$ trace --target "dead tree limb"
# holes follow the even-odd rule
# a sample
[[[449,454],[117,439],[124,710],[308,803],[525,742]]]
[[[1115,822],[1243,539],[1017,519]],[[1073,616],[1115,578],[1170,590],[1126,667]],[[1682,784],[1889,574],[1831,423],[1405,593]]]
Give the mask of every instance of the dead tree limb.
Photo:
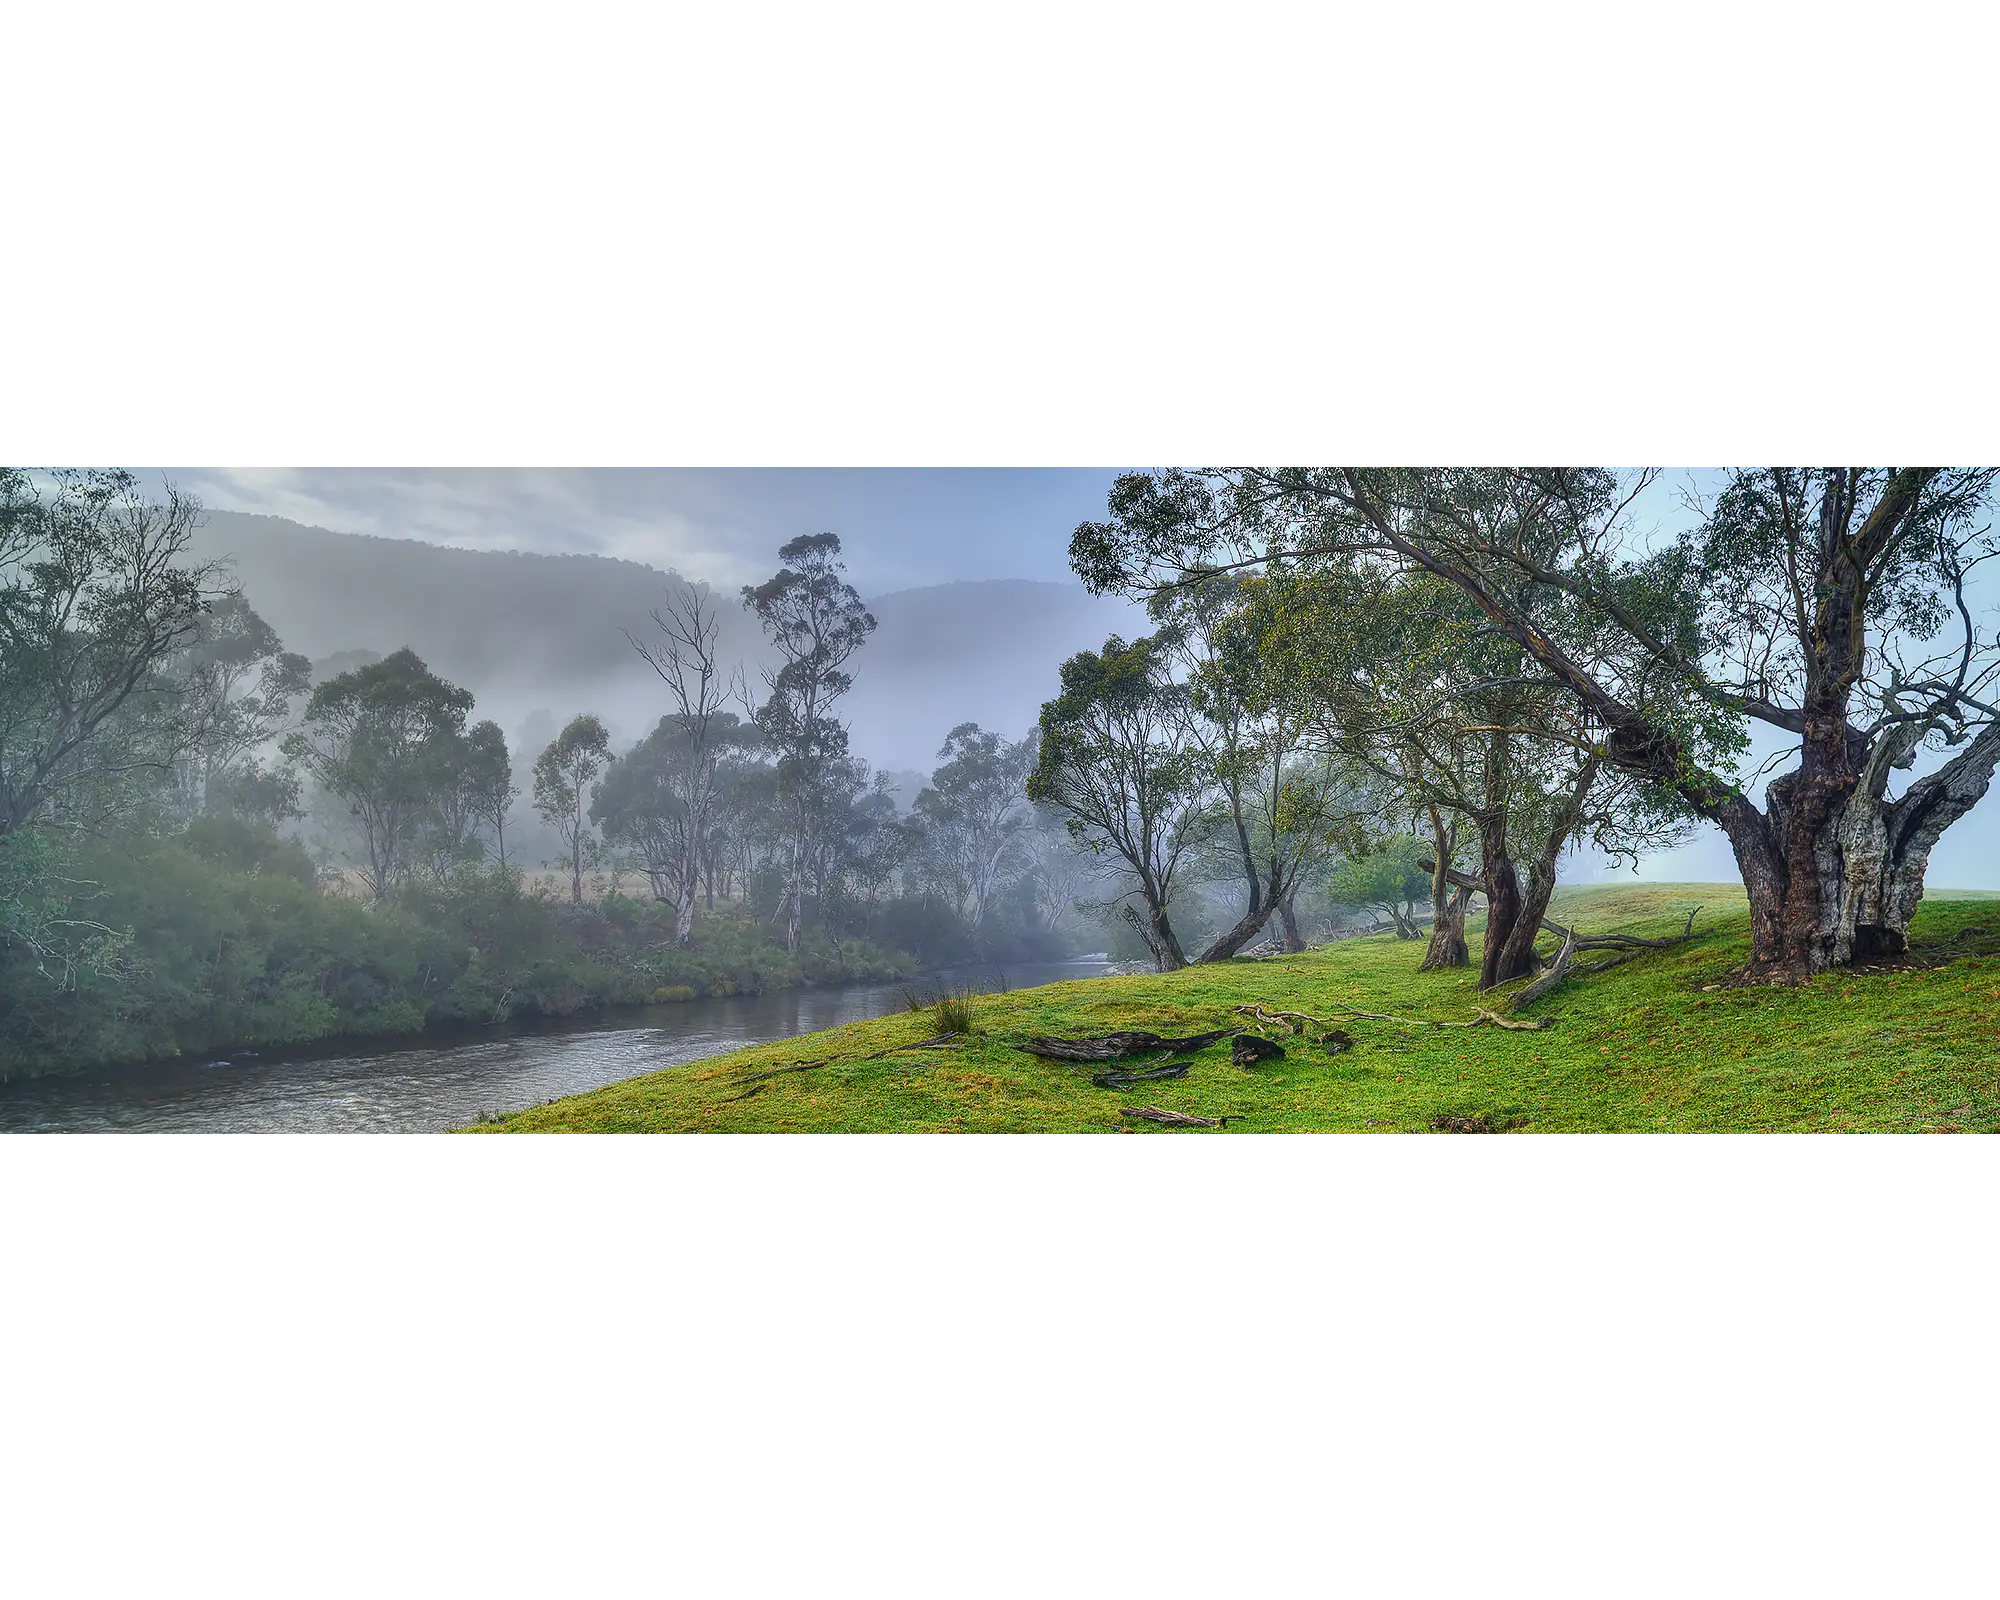
[[[1408,1026],[1447,1028],[1466,1028],[1489,1025],[1515,1031],[1537,1031],[1550,1025],[1551,1018],[1511,1019],[1485,1008],[1478,1008],[1472,1020],[1438,1021],[1404,1018],[1388,1014],[1375,1013],[1350,1007],[1340,1007],[1346,1017],[1383,1021]],[[1339,1049],[1352,1042],[1344,1033],[1338,1033]],[[1329,1028],[1333,1024],[1321,1023]]]
[[[1209,1118],[1184,1114],[1153,1107],[1121,1107],[1121,1115],[1151,1121],[1168,1127],[1224,1127],[1231,1118],[1227,1117]]]
[[[1648,951],[1668,948],[1688,941],[1692,936],[1692,924],[1701,907],[1697,905],[1690,911],[1682,934],[1661,939],[1649,939],[1627,934],[1581,935],[1575,929],[1545,919],[1544,925],[1563,936],[1563,943],[1548,971],[1513,996],[1509,1002],[1510,1009],[1518,1010],[1572,978],[1603,972]],[[1574,966],[1574,959],[1581,950],[1610,949],[1619,952],[1606,960],[1582,967]]]
[[[1584,935],[1545,917],[1543,925],[1566,940],[1574,938],[1577,951],[1597,949],[1620,949],[1639,950],[1668,948],[1691,940],[1693,921],[1703,906],[1697,905],[1690,909],[1682,934],[1658,939],[1650,939],[1635,935],[1614,933],[1591,935]]]
[[[838,1058],[824,1058],[819,1060],[798,1063],[733,1078],[731,1082],[737,1085],[753,1083],[787,1074],[815,1070],[828,1064]]]
[[[761,1093],[770,1086],[765,1083],[759,1083],[736,1095],[726,1097],[716,1104],[725,1104],[748,1099]]]
[[[1186,1077],[1193,1063],[1181,1062],[1145,1070],[1110,1070],[1093,1075],[1090,1081],[1096,1087],[1107,1089],[1121,1089],[1142,1081],[1170,1080]]]
[[[1546,972],[1513,996],[1509,1003],[1511,1009],[1518,1009],[1565,982],[1569,976],[1578,946],[1578,937],[1572,928],[1564,931],[1564,941],[1554,962]]]
[[[1017,1047],[1025,1052],[1042,1058],[1063,1061],[1104,1061],[1151,1053],[1191,1053],[1233,1036],[1241,1030],[1225,1029],[1184,1038],[1165,1038],[1149,1032],[1122,1032],[1094,1038],[1064,1039],[1041,1037],[1028,1039]]]
[[[1232,1042],[1232,1062],[1240,1068],[1251,1068],[1266,1060],[1281,1059],[1286,1055],[1284,1049],[1273,1041],[1251,1033],[1241,1033]]]

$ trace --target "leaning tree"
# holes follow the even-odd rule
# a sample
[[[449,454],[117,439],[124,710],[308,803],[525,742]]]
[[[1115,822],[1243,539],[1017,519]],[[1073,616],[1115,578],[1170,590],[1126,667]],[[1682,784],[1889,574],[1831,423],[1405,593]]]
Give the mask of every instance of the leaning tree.
[[[1173,679],[1170,651],[1153,637],[1127,642],[1113,635],[1100,651],[1080,652],[1061,666],[1061,694],[1042,708],[1036,766],[1026,780],[1027,797],[1064,814],[1071,837],[1112,866],[1147,907],[1143,918],[1127,899],[1120,912],[1144,940],[1161,972],[1188,965],[1169,912],[1190,857],[1207,838],[1211,825],[1211,779],[1183,708],[1187,690]]]
[[[1647,536],[1630,511],[1653,474],[1620,475],[1599,469],[1251,469],[1125,477],[1113,491],[1111,520],[1078,529],[1072,558],[1095,587],[1156,587],[1218,570],[1332,560],[1375,561],[1434,576],[1465,593],[1490,628],[1571,698],[1581,730],[1610,767],[1668,790],[1730,837],[1751,905],[1752,955],[1744,976],[1782,982],[1904,948],[1931,852],[1944,831],[1983,797],[2000,756],[2000,719],[1986,687],[2000,668],[1993,635],[1977,625],[1966,580],[1994,548],[1986,521],[1995,469],[1775,468],[1734,470],[1696,528],[1670,540]],[[1758,722],[1796,741],[1797,765],[1768,784],[1761,807],[1735,778],[1726,759],[1731,732]],[[1565,645],[1566,626],[1580,617],[1617,646],[1599,656]],[[1947,759],[1894,794],[1892,778],[1927,750]]]
[[[1457,590],[1426,575],[1359,568],[1351,561],[1344,569],[1294,574],[1273,585],[1272,625],[1264,635],[1264,674],[1310,706],[1310,727],[1329,753],[1367,774],[1386,827],[1409,826],[1428,834],[1433,922],[1424,970],[1466,965],[1464,923],[1469,894],[1482,893],[1488,906],[1479,982],[1487,989],[1535,970],[1536,947],[1564,855],[1586,842],[1614,860],[1677,841],[1686,823],[1671,795],[1611,768],[1577,720],[1570,697],[1504,636],[1495,634]],[[1568,617],[1563,642],[1594,660],[1609,659],[1608,641],[1589,639]],[[1475,854],[1477,877],[1453,871],[1461,848]]]

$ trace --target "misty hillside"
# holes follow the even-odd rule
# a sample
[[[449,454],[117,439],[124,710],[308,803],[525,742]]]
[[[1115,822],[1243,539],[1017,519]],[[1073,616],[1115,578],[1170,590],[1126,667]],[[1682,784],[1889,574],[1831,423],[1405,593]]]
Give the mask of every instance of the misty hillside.
[[[622,745],[640,736],[663,711],[661,687],[619,631],[650,632],[649,610],[683,581],[677,574],[609,557],[463,550],[414,541],[338,533],[267,516],[210,510],[195,543],[198,556],[231,560],[249,600],[292,648],[317,661],[412,646],[434,670],[476,692],[479,716],[491,716],[513,735],[536,710],[547,710],[558,722],[583,709],[603,714]],[[853,727],[854,750],[877,765],[930,771],[938,745],[956,722],[971,721],[1018,736],[1031,726],[1067,655],[1101,644],[1108,632],[1144,630],[1143,613],[1117,600],[1091,596],[1078,585],[995,579],[958,582],[868,598],[880,628],[853,664],[856,686],[841,708]],[[730,596],[720,596],[721,650],[725,664],[741,661],[754,672],[770,659],[754,619]]]

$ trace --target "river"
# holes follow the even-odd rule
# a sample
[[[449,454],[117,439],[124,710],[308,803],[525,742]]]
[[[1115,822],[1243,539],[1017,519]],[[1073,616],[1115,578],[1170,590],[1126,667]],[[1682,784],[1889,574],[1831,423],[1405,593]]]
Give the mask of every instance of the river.
[[[518,1024],[384,1045],[342,1045],[259,1054],[235,1052],[225,1061],[152,1063],[0,1084],[0,1132],[167,1132],[432,1133],[462,1127],[485,1113],[517,1110],[651,1071],[904,1009],[906,990],[961,986],[985,993],[1101,974],[1110,969],[1102,960],[953,970],[910,984],[864,985],[720,998],[625,1010],[583,1023]]]

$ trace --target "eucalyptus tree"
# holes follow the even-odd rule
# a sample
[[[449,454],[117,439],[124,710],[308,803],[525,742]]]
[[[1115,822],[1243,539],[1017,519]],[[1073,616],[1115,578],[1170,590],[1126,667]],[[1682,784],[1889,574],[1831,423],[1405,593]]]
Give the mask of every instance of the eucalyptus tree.
[[[409,871],[434,807],[451,748],[462,735],[474,696],[433,673],[407,646],[382,660],[339,675],[316,686],[308,700],[301,728],[284,739],[284,754],[337,799],[357,827],[364,855],[362,866],[374,899],[384,900]]]
[[[938,753],[939,764],[929,785],[916,796],[913,809],[922,820],[943,881],[947,885],[968,928],[977,934],[1003,875],[1017,851],[1034,811],[1025,793],[1025,782],[1036,761],[1033,740],[1010,741],[971,722],[953,727]]]
[[[1685,819],[1666,793],[1617,773],[1578,734],[1570,700],[1504,637],[1495,636],[1455,590],[1425,576],[1349,562],[1289,573],[1273,583],[1275,623],[1266,636],[1266,671],[1309,704],[1313,732],[1326,750],[1365,773],[1383,828],[1427,831],[1433,930],[1421,966],[1429,971],[1466,964],[1465,913],[1472,892],[1485,895],[1488,911],[1479,981],[1487,989],[1533,971],[1536,944],[1565,852],[1587,841],[1618,860],[1676,839]],[[1458,871],[1462,847],[1479,875]]]
[[[1262,579],[1225,578],[1158,593],[1150,609],[1166,625],[1160,636],[1179,656],[1189,734],[1205,758],[1215,800],[1207,852],[1246,885],[1246,909],[1195,958],[1198,963],[1228,959],[1250,943],[1276,914],[1283,912],[1286,949],[1303,948],[1290,907],[1303,876],[1328,857],[1343,824],[1352,813],[1352,793],[1329,759],[1308,757],[1304,748],[1312,725],[1312,704],[1295,683],[1269,671],[1265,646],[1274,621],[1270,588]]]
[[[779,549],[780,570],[762,585],[742,589],[742,604],[755,614],[783,664],[765,675],[767,694],[754,719],[776,756],[779,803],[787,821],[787,882],[782,906],[787,947],[796,949],[809,885],[825,878],[824,845],[842,807],[848,732],[833,714],[833,706],[853,685],[846,666],[874,630],[877,622],[845,579],[839,538],[830,532],[798,537]]]
[[[1985,794],[2000,758],[2000,718],[1990,686],[2000,669],[1994,634],[1976,618],[1967,578],[1995,549],[1989,513],[1995,468],[1735,468],[1695,528],[1663,541],[1635,526],[1630,504],[1653,476],[1584,469],[1479,470],[1245,469],[1126,489],[1139,515],[1080,530],[1073,553],[1101,581],[1175,581],[1181,571],[1355,555],[1429,573],[1465,594],[1488,627],[1568,697],[1581,735],[1611,768],[1666,790],[1729,836],[1751,905],[1752,955],[1744,977],[1782,981],[1902,949],[1936,841]],[[1754,722],[1796,741],[1796,765],[1767,784],[1761,808],[1739,782],[1733,762]],[[1565,625],[1580,616],[1588,639],[1616,641],[1601,655],[1573,647]],[[1944,759],[1892,794],[1922,752]]]
[[[1071,836],[1102,859],[1108,858],[1128,893],[1137,893],[1146,908],[1143,917],[1125,898],[1119,912],[1135,927],[1163,972],[1188,965],[1169,913],[1190,857],[1212,826],[1211,785],[1202,751],[1190,732],[1185,688],[1174,680],[1172,650],[1151,637],[1129,643],[1113,635],[1099,652],[1080,652],[1061,667],[1061,694],[1042,708],[1037,762],[1025,785],[1030,798],[1064,813]]]
[[[305,656],[284,650],[281,638],[239,592],[220,596],[205,612],[172,670],[184,685],[194,718],[194,737],[184,776],[199,811],[218,811],[236,788],[225,779],[235,764],[269,744],[285,730],[295,702],[310,691],[311,668]]]
[[[503,866],[505,811],[519,791],[512,784],[504,732],[490,719],[474,726],[466,733],[441,736],[426,753],[430,776],[430,799],[421,833],[421,852],[433,875],[441,881],[484,856],[477,837],[480,829],[492,825]]]
[[[652,777],[669,785],[673,798],[671,826],[646,826],[641,847],[655,896],[676,907],[676,943],[684,947],[692,942],[694,906],[715,821],[718,764],[738,719],[724,708],[731,695],[718,661],[719,618],[706,591],[690,584],[671,594],[665,610],[650,613],[660,637],[657,642],[626,636],[667,688],[671,707],[655,736],[671,725],[674,759],[651,764]],[[667,818],[654,807],[654,823],[664,824]]]
[[[1017,837],[1035,925],[1045,934],[1058,931],[1098,873],[1096,856],[1081,847],[1066,825],[1065,813],[1050,804],[1034,803],[1029,821]]]
[[[191,560],[190,544],[202,507],[170,484],[155,499],[130,471],[59,471],[44,475],[0,467],[0,842],[37,825],[84,830],[107,825],[150,802],[198,731],[198,707],[169,669],[196,637],[207,610],[229,591],[220,567]]]
[[[496,723],[486,719],[473,727],[468,734],[463,779],[473,815],[479,826],[490,826],[494,833],[497,863],[504,870],[507,864],[505,834],[507,818],[521,791],[513,781],[511,759],[504,732]]]
[[[557,831],[567,854],[556,863],[570,867],[572,903],[581,904],[585,867],[594,866],[601,856],[601,843],[592,829],[590,808],[592,787],[613,761],[608,730],[595,714],[583,713],[573,718],[537,758],[533,770],[533,801],[536,811]]]

